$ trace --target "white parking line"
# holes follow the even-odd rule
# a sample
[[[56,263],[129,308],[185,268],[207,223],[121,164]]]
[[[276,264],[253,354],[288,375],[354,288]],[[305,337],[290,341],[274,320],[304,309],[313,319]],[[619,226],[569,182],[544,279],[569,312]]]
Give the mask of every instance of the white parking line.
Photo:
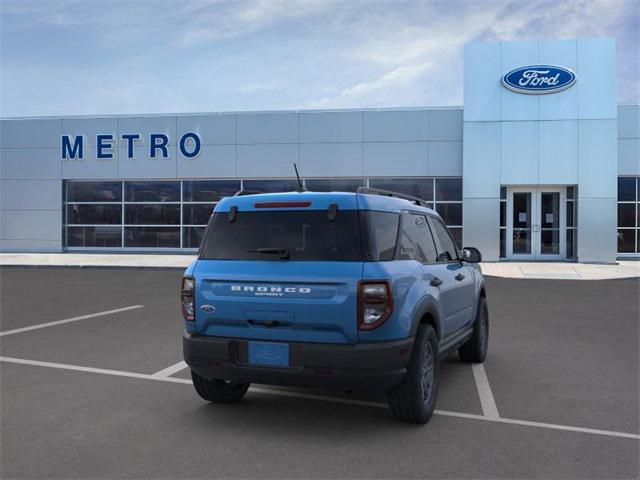
[[[187,368],[187,364],[183,361],[177,363],[159,371],[153,374],[152,373],[152,377],[157,378],[164,378],[169,377],[174,374],[186,368]]]
[[[488,416],[441,410],[435,410],[434,415],[447,416],[489,422],[524,426],[605,436],[640,440],[640,434],[579,427],[504,418],[493,418]],[[192,384],[191,380],[172,377],[157,377],[153,375],[106,369],[31,360],[0,356],[0,362],[60,369],[141,379],[182,384]],[[253,387],[249,390],[254,393],[322,401],[326,402],[366,406],[378,408],[386,408],[386,403],[372,402],[302,393],[258,387]]]
[[[472,369],[484,416],[492,419],[496,419],[500,418],[495,400],[492,393],[491,389],[483,364],[472,364]]]
[[[0,332],[0,337],[40,329],[83,320],[96,317],[118,313],[135,309],[142,308],[144,305],[134,305],[126,307],[94,313],[51,322],[44,323],[10,330]]]

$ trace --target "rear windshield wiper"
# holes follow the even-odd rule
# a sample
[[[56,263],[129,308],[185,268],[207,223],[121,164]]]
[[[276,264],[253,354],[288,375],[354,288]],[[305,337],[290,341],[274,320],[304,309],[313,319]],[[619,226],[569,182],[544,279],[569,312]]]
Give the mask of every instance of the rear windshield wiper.
[[[252,253],[271,254],[279,254],[281,259],[289,259],[290,257],[288,249],[273,247],[264,247],[266,248],[250,249],[247,251]]]

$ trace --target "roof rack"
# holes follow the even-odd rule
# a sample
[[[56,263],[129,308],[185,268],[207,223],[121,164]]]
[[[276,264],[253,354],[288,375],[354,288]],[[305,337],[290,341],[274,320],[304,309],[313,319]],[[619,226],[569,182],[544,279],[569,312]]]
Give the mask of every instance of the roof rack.
[[[233,196],[235,197],[240,196],[251,195],[255,194],[266,193],[255,190],[251,190],[241,189],[243,190],[238,190]]]
[[[431,208],[429,202],[426,201],[420,198],[392,191],[374,188],[364,187],[358,187],[357,193],[368,194],[372,194],[390,197],[402,199],[407,200],[417,205],[422,206],[427,208]]]

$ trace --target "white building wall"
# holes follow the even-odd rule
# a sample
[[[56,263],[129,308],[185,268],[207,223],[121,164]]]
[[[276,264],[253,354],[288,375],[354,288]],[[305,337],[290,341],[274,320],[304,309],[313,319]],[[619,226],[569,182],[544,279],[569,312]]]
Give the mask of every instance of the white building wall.
[[[59,146],[62,124],[61,120],[21,120],[0,122],[0,194],[0,251],[9,252],[56,252],[61,250],[62,240],[62,165],[59,159]]]
[[[2,132],[0,143],[1,230],[0,251],[58,251],[62,250],[62,181],[69,179],[102,180],[121,179],[256,178],[294,177],[293,163],[297,162],[302,174],[307,177],[431,176],[462,176],[462,110],[458,108],[432,109],[277,112],[93,117],[77,117],[35,120],[8,119],[0,121]],[[61,160],[61,135],[84,135],[84,159]],[[178,140],[186,132],[197,132],[202,142],[201,152],[196,158],[185,158],[179,153]],[[149,133],[163,133],[169,136],[168,158],[149,158]],[[112,159],[97,159],[96,154],[96,134],[113,134],[115,139]],[[138,133],[142,137],[135,142],[134,159],[127,158],[127,145],[120,135]]]
[[[482,43],[465,45],[464,111],[463,202],[464,243],[481,249],[488,260],[498,260],[499,219],[495,212],[499,201],[500,186],[523,185],[578,185],[578,243],[577,256],[579,261],[614,262],[616,254],[616,208],[618,160],[615,61],[615,47],[613,39],[579,39],[572,40]],[[538,64],[552,64],[570,68],[576,72],[577,81],[574,86],[561,92],[547,95],[529,95],[516,93],[501,86],[501,77],[514,68]],[[496,203],[496,207],[489,209],[489,199]]]

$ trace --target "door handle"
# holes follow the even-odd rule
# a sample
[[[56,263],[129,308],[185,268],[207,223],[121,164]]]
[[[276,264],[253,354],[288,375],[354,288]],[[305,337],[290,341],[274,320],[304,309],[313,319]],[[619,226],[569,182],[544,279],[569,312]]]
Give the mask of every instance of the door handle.
[[[437,277],[435,277],[430,281],[430,285],[434,287],[438,287],[443,284],[443,281]]]
[[[458,281],[462,281],[465,277],[466,276],[461,273],[459,273],[453,278]]]

